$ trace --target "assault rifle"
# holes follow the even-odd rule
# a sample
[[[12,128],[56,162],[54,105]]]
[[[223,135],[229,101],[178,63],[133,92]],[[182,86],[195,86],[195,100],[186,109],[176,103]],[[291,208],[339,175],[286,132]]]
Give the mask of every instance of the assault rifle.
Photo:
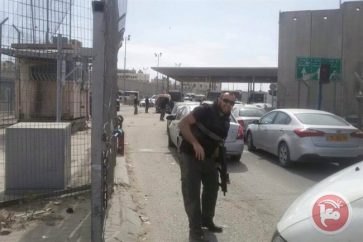
[[[218,164],[218,169],[220,177],[220,182],[219,184],[224,195],[224,197],[227,191],[227,184],[230,184],[229,174],[227,171],[226,151],[226,149],[223,143],[222,142],[219,146],[219,150],[217,162]]]
[[[220,181],[219,185],[221,189],[224,194],[224,197],[227,190],[227,184],[230,184],[229,174],[227,170],[226,149],[224,145],[224,140],[220,137],[214,133],[209,130],[201,124],[197,122],[197,126],[201,132],[208,136],[210,138],[218,142],[219,142],[219,150],[217,160],[218,165],[217,169],[219,173]]]

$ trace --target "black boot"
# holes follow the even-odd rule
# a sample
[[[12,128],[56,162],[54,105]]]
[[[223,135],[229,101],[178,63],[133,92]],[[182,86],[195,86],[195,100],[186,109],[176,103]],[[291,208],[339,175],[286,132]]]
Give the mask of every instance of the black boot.
[[[223,228],[220,226],[215,225],[213,221],[209,221],[211,222],[203,222],[203,227],[205,227],[210,231],[216,233],[221,233],[223,232]]]

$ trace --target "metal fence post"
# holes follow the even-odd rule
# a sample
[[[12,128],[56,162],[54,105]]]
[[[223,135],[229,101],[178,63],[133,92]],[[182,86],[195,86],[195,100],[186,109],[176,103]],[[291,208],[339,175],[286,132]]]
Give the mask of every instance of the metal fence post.
[[[62,66],[62,50],[63,46],[62,39],[62,35],[60,34],[58,34],[57,39],[57,83],[56,106],[56,121],[59,122],[61,121],[62,111]]]
[[[103,141],[102,143],[103,125],[104,121],[103,120],[104,81],[105,69],[104,65],[105,63],[105,20],[104,18],[105,2],[94,1],[92,2],[93,14],[93,53],[94,57],[92,75],[92,114],[91,159],[91,192],[92,200],[91,204],[92,208],[91,224],[92,228],[91,237],[92,242],[98,242],[103,241],[103,209],[102,186],[102,176],[103,172],[102,159]]]
[[[8,20],[8,17],[6,17],[0,24],[0,48],[2,48],[2,27],[4,23]],[[0,81],[1,79],[1,73],[2,63],[1,54],[1,50],[0,53]]]

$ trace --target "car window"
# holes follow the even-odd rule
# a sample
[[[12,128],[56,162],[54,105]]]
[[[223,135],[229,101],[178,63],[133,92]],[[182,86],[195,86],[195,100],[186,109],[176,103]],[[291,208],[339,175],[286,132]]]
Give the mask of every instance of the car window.
[[[238,117],[239,111],[238,113],[239,109],[235,107],[234,107],[232,111],[232,114],[236,117]]]
[[[176,114],[177,110],[181,107],[179,105],[175,105],[172,110],[171,113],[172,114]]]
[[[299,113],[294,115],[298,118],[298,120],[304,124],[317,125],[325,125],[342,126],[346,126],[349,124],[346,122],[341,118],[337,116],[328,114],[316,113]]]
[[[230,116],[230,122],[237,123],[237,121],[232,113]]]
[[[274,121],[274,124],[289,124],[291,120],[291,119],[287,114],[282,112],[278,112],[278,113]]]
[[[186,106],[182,107],[181,108],[177,110],[176,115],[176,116],[175,120],[179,120],[183,117],[182,113],[183,115],[183,111],[187,108],[185,107]]]
[[[239,111],[239,115],[237,116],[246,117],[262,117],[266,112],[266,111],[262,109],[247,108],[245,109],[240,109]]]
[[[272,112],[265,115],[265,116],[261,118],[260,123],[263,124],[272,124],[273,121],[275,116],[276,116],[276,112]]]
[[[181,117],[181,118],[185,117],[189,112],[190,114],[190,107],[186,107],[182,110]]]

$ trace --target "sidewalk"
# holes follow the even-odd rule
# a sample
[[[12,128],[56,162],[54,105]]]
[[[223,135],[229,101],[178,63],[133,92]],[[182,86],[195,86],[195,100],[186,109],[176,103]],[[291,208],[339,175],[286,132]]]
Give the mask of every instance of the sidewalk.
[[[109,202],[109,207],[106,220],[105,231],[105,242],[117,242],[124,241],[131,242],[138,241],[139,234],[142,232],[141,221],[137,212],[137,208],[135,203],[133,202],[130,191],[130,183],[127,171],[127,164],[124,156],[118,156],[116,160],[114,190],[111,200]]]

